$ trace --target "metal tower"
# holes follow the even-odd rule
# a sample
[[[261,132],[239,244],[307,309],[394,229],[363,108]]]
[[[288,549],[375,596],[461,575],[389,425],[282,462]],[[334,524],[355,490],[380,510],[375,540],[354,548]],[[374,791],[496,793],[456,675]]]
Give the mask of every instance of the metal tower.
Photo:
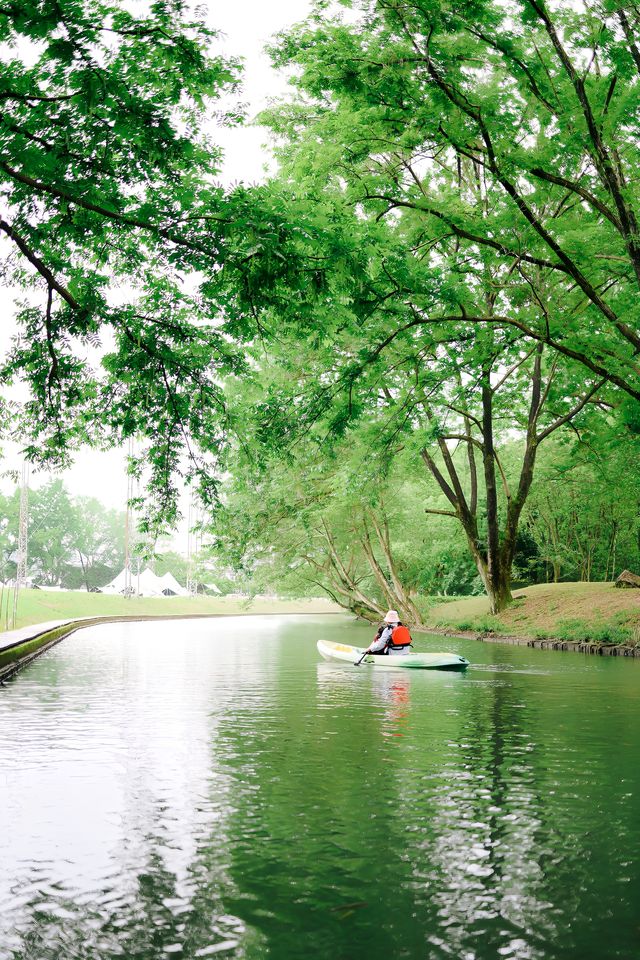
[[[29,472],[28,464],[23,462],[20,495],[18,542],[16,572],[14,587],[12,612],[10,620],[12,628],[15,627],[18,605],[19,589],[25,587],[27,582],[28,531],[28,494]],[[7,610],[7,627],[9,627],[9,618]]]
[[[194,565],[196,561],[198,552],[198,541],[199,503],[191,490],[189,501],[188,512],[187,551],[187,579],[186,588],[190,596],[195,596],[197,593],[197,580],[194,575]]]
[[[133,594],[131,563],[131,555],[130,548],[132,513],[131,504],[134,494],[134,477],[131,472],[133,452],[133,439],[131,436],[128,441],[127,462],[127,487],[126,502],[125,525],[124,548],[125,555],[124,560],[124,593],[125,597],[129,597]]]
[[[20,498],[19,523],[18,539],[16,584],[18,588],[26,586],[27,578],[28,536],[28,499],[29,467],[25,461],[22,468],[22,474]]]

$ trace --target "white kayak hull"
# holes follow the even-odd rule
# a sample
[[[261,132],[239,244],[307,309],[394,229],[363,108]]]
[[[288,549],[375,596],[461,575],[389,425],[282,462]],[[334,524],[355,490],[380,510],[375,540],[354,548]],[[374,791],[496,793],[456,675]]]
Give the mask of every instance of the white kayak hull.
[[[388,669],[423,669],[446,670],[464,670],[469,665],[469,661],[459,655],[445,652],[425,652],[423,653],[411,653],[404,655],[366,655],[362,661],[362,666],[370,666]],[[321,640],[317,642],[318,653],[326,660],[355,664],[363,655],[365,649],[345,644]]]

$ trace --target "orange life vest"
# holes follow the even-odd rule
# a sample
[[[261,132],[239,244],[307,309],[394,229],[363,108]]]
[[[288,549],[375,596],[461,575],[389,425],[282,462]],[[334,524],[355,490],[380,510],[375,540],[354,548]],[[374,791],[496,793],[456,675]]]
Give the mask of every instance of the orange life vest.
[[[411,636],[407,627],[403,625],[398,625],[393,631],[391,637],[391,646],[395,648],[399,647],[403,647],[411,645]]]

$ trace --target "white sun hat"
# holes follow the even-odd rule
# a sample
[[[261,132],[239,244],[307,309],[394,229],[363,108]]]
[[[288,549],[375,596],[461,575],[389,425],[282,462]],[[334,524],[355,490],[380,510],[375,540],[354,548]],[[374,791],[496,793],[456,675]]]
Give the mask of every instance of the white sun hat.
[[[393,610],[389,610],[385,616],[384,621],[386,623],[394,623],[399,622],[400,619],[397,611]]]

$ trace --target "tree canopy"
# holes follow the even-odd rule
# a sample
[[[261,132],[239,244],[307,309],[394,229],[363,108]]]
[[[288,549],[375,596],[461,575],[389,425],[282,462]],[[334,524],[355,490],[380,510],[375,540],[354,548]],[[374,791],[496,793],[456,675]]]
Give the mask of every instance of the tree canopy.
[[[0,228],[4,238],[3,279],[24,289],[13,348],[0,373],[4,384],[18,378],[29,385],[31,397],[16,419],[29,459],[62,466],[77,443],[111,441],[136,435],[147,439],[140,462],[151,468],[150,512],[170,521],[175,514],[175,475],[184,456],[191,457],[187,471],[210,485],[213,471],[202,460],[204,450],[215,454],[226,418],[219,376],[242,365],[216,327],[216,313],[202,293],[202,276],[216,273],[221,257],[218,221],[223,193],[216,180],[221,152],[203,128],[239,120],[236,114],[216,106],[220,95],[233,89],[238,75],[238,63],[210,54],[214,33],[180,0],[158,0],[138,12],[125,3],[94,0],[11,0],[0,6],[0,33],[4,50],[0,70],[0,96],[2,100],[0,175],[4,200]]]
[[[270,193],[283,224],[282,265],[260,256],[241,262],[231,309],[236,336],[243,336],[263,369],[280,366],[257,409],[261,435],[273,451],[289,456],[302,432],[315,436],[319,446],[339,443],[362,418],[379,425],[374,455],[392,455],[395,444],[411,442],[444,493],[447,511],[459,521],[495,611],[507,602],[520,521],[533,479],[538,447],[557,430],[597,410],[626,409],[622,396],[638,404],[635,242],[624,233],[635,201],[632,180],[635,141],[624,120],[629,97],[613,83],[612,70],[630,78],[635,64],[622,26],[610,36],[573,28],[574,15],[560,11],[553,23],[546,9],[526,2],[508,8],[489,2],[449,10],[438,4],[399,2],[354,3],[360,16],[344,21],[320,6],[309,22],[283,36],[275,51],[276,62],[294,68],[294,99],[264,116],[281,140],[282,173]],[[502,468],[500,449],[516,432],[522,439],[521,464],[512,478]],[[468,473],[464,484],[451,454],[456,442],[467,448]],[[608,89],[597,131],[592,128],[589,96],[596,100]],[[563,37],[585,73],[578,83]],[[619,184],[624,183],[626,220],[620,205]],[[613,175],[603,156],[618,156]]]
[[[640,277],[636,168],[638,161],[638,16],[633,5],[607,3],[549,6],[540,0],[503,3],[488,0],[451,6],[425,0],[364,0],[349,5],[359,14],[347,22],[326,12],[323,3],[310,21],[282,36],[274,52],[276,63],[295,67],[297,98],[271,112],[267,119],[286,143],[281,159],[292,182],[339,182],[352,205],[368,215],[397,224],[401,214],[415,224],[413,248],[420,261],[447,263],[450,284],[443,298],[440,269],[433,278],[419,273],[413,282],[388,263],[388,292],[396,285],[415,309],[411,323],[450,324],[460,319],[514,329],[561,352],[638,399],[638,281]],[[496,293],[494,308],[490,312],[465,279],[492,268]]]
[[[393,518],[386,511],[399,463],[407,474],[406,496],[424,473],[431,493],[416,509],[457,525],[495,611],[509,602],[512,570],[524,537],[532,538],[542,564],[577,563],[554,552],[553,535],[576,524],[568,517],[547,525],[548,506],[535,487],[536,462],[568,435],[602,445],[608,431],[632,437],[640,422],[638,167],[639,18],[634,6],[610,2],[547,5],[541,0],[475,0],[450,6],[433,0],[353,0],[347,13],[322,0],[306,22],[285,32],[272,47],[274,63],[291,71],[293,96],[262,116],[279,142],[280,172],[265,186],[224,192],[216,182],[219,151],[203,130],[209,121],[236,122],[237,114],[220,112],[217,99],[237,83],[237,64],[209,54],[212,32],[179,0],[152,3],[147,13],[134,15],[124,3],[72,0],[27,5],[19,0],[0,7],[0,27],[12,52],[0,66],[0,91],[5,105],[0,166],[6,205],[0,224],[8,250],[4,275],[25,289],[20,331],[2,376],[27,378],[33,396],[21,415],[30,457],[61,464],[74,444],[142,435],[147,441],[134,470],[152,470],[148,512],[158,521],[176,518],[177,477],[197,479],[209,503],[223,469],[234,473],[227,516],[240,542],[224,546],[233,555],[252,537],[268,551],[258,490],[293,522],[307,559],[338,592],[373,583],[357,602],[373,611],[386,599],[410,610],[418,577],[396,555]],[[592,461],[582,472],[589,483],[599,474]],[[362,474],[377,492],[363,493]],[[287,505],[287,483],[297,483]]]

